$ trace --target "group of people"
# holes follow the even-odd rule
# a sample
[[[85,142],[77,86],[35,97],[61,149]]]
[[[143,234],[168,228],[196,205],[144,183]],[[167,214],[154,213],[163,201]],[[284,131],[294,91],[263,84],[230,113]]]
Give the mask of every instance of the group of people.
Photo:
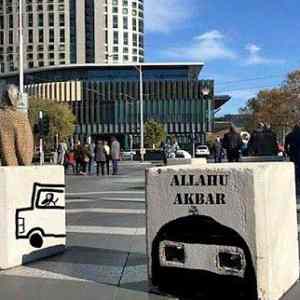
[[[110,146],[108,142],[109,141],[98,139],[95,144],[93,143],[89,143],[81,144],[79,140],[74,148],[68,149],[67,143],[63,141],[59,143],[57,151],[57,163],[65,166],[66,171],[71,167],[73,174],[82,175],[92,175],[93,171],[93,165],[96,165],[96,173],[99,177],[101,169],[102,176],[106,175],[105,174],[105,169],[107,175],[110,175],[110,161],[112,161],[112,175],[118,175],[118,163],[121,157],[120,152],[120,144],[116,138],[112,137]]]
[[[217,137],[213,145],[213,150],[215,162],[221,162],[225,155],[225,150],[228,162],[239,162],[241,153],[244,155],[255,156],[273,156],[277,155],[279,151],[278,147],[276,134],[272,130],[270,126],[263,123],[259,122],[256,129],[252,133],[250,139],[247,144],[243,141],[240,134],[234,126],[230,126],[229,132],[225,133],[223,139]]]

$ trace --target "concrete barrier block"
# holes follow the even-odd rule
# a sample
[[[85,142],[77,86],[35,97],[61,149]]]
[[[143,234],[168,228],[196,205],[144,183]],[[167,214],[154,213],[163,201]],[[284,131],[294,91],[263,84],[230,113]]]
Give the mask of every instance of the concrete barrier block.
[[[66,228],[65,219],[65,198],[64,169],[60,166],[31,166],[29,167],[0,167],[0,237],[2,245],[0,249],[0,269],[5,269],[20,265],[31,261],[45,257],[64,251],[65,245]]]
[[[191,164],[191,159],[179,158],[170,158],[172,159],[167,159],[167,165],[171,166],[176,165],[180,165]]]
[[[203,164],[207,164],[207,159],[205,158],[192,158],[191,163],[193,165]]]
[[[234,283],[248,293],[249,299],[278,300],[293,286],[299,277],[298,238],[295,187],[294,164],[285,162],[266,163],[239,163],[173,166],[149,169],[146,173],[146,197],[148,272],[154,285],[163,286],[170,284],[174,287],[182,285],[185,280],[189,283],[196,282],[193,286],[201,290],[207,290],[211,278],[213,289],[223,292],[220,282],[224,283],[224,289],[228,290],[228,283]]]

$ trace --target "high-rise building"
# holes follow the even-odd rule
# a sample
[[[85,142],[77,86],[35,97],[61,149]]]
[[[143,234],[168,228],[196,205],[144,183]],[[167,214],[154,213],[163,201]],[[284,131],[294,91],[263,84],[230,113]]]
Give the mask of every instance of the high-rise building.
[[[23,0],[24,55],[24,68],[28,69],[55,65],[97,63],[138,63],[144,61],[144,13],[143,0]],[[19,53],[18,20],[19,10],[18,6],[19,0],[0,0],[0,73],[9,73],[17,70],[19,63]]]

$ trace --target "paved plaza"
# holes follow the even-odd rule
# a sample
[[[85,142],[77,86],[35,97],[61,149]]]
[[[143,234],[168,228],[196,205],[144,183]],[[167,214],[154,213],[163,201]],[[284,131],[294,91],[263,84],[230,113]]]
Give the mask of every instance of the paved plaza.
[[[147,279],[145,231],[145,210],[144,169],[148,166],[135,163],[127,163],[122,165],[120,175],[112,177],[80,176],[66,176],[67,190],[66,209],[67,217],[67,249],[65,253],[23,266],[0,272],[0,299],[13,300],[58,299],[102,299],[120,299],[124,300],[143,299],[159,300],[164,299],[174,299],[169,296],[158,295],[156,290],[152,289]],[[300,285],[296,285],[282,300],[294,300],[299,299],[300,291]]]

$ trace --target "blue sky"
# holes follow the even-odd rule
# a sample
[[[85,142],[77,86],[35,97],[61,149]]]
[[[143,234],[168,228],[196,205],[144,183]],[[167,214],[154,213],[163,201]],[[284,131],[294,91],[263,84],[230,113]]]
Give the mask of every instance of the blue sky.
[[[145,27],[146,61],[171,61],[204,62],[205,66],[200,77],[204,79],[215,79],[216,94],[231,94],[232,100],[222,108],[221,114],[234,113],[261,89],[276,87],[286,78],[287,73],[300,68],[300,0],[284,0],[280,1],[272,0],[254,0],[248,1],[236,0],[145,0]]]

